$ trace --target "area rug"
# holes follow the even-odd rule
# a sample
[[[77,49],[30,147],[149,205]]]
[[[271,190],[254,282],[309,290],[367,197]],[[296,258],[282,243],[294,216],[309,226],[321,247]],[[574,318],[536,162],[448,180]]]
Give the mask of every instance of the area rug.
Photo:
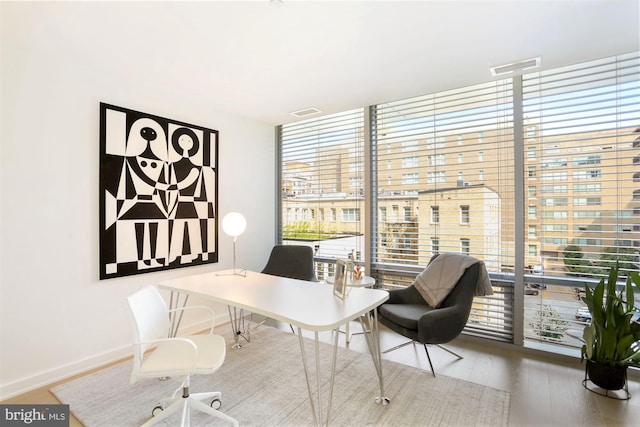
[[[385,393],[392,401],[386,406],[377,405],[373,399],[379,395],[379,385],[374,365],[369,355],[339,347],[338,352],[332,409],[329,424],[338,426],[507,426],[510,396],[508,392],[440,375],[434,378],[430,372],[389,361],[383,361]],[[191,391],[222,391],[222,404],[221,411],[238,420],[241,426],[305,426],[314,424],[302,363],[298,337],[293,334],[268,327],[261,327],[252,333],[251,341],[238,350],[231,349],[232,339],[227,335],[228,349],[225,363],[215,374],[192,377]],[[143,379],[132,385],[128,383],[132,361],[127,361],[58,386],[51,390],[62,403],[69,404],[71,412],[87,427],[120,427],[137,426],[148,420],[159,398],[170,396],[179,385],[175,380]],[[325,380],[321,391],[325,401],[327,396],[332,346],[320,343],[321,371]],[[195,412],[191,420],[194,426],[208,425],[221,426],[230,424]],[[305,339],[307,355],[313,354],[313,341]],[[161,425],[179,425],[179,419],[176,415]],[[315,368],[313,361],[309,367]]]

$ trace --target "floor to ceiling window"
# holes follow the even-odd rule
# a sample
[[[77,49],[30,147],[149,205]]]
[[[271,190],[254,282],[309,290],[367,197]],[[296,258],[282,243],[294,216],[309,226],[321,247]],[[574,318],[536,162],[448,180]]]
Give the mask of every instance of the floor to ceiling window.
[[[335,259],[348,259],[364,262],[364,222],[365,218],[364,205],[365,192],[364,171],[364,131],[363,108],[345,112],[297,122],[279,129],[280,183],[280,240],[285,244],[301,244],[313,247],[316,259],[317,276],[321,278],[331,273]]]
[[[490,273],[496,295],[476,299],[466,333],[530,345],[541,343],[575,349],[580,345],[576,337],[587,319],[580,296],[585,283],[595,283],[600,272],[618,259],[624,269],[638,269],[640,242],[640,61],[639,52],[383,104],[281,126],[279,132],[281,180],[281,240],[301,242],[314,246],[318,259],[330,263],[331,259],[348,257],[365,263],[379,284],[389,287],[409,285],[436,252],[462,252],[484,260]]]
[[[575,338],[589,319],[587,308],[580,300],[585,283],[594,283],[618,259],[622,271],[638,270],[640,242],[640,200],[633,197],[640,185],[634,177],[640,170],[637,160],[640,153],[640,69],[638,52],[523,76],[524,143],[527,171],[525,182],[526,202],[529,214],[526,218],[525,261],[533,274],[527,286],[536,303],[525,306],[524,339],[570,345],[581,344]]]
[[[501,281],[496,277],[503,272],[513,272],[515,239],[514,234],[513,90],[510,79],[493,82],[374,106],[370,108],[372,128],[372,162],[375,177],[372,189],[372,271],[379,281],[388,286],[408,285],[434,254],[444,252],[466,253],[485,261],[488,271],[494,273],[494,297],[476,299],[467,330],[508,340],[512,338],[512,313],[513,281]]]

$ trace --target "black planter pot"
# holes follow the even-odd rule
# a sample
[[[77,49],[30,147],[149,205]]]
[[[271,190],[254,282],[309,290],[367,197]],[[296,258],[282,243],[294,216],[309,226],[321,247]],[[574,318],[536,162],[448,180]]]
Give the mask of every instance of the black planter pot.
[[[587,364],[586,368],[589,379],[596,385],[606,390],[620,390],[625,386],[626,380],[627,366],[614,367],[600,364],[587,359]]]

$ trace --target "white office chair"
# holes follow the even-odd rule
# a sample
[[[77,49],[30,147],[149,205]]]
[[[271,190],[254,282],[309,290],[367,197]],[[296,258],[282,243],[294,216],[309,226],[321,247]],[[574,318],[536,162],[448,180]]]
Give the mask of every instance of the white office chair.
[[[170,398],[162,399],[159,405],[152,409],[153,418],[143,425],[148,426],[158,423],[179,411],[183,412],[181,426],[188,426],[190,422],[190,409],[194,409],[230,422],[235,426],[239,425],[236,420],[218,411],[221,404],[221,392],[198,393],[190,394],[189,389],[191,374],[212,374],[222,366],[226,355],[226,343],[222,336],[212,334],[215,320],[213,308],[203,306],[193,306],[168,311],[165,301],[154,286],[147,286],[128,296],[127,303],[133,321],[134,333],[134,358],[131,379],[132,385],[139,378],[175,377],[183,382]],[[186,309],[204,309],[210,311],[212,318],[211,328],[208,334],[196,335],[185,337],[169,337],[170,323],[169,313]],[[211,399],[210,406],[200,401]],[[151,348],[155,348],[147,353]]]

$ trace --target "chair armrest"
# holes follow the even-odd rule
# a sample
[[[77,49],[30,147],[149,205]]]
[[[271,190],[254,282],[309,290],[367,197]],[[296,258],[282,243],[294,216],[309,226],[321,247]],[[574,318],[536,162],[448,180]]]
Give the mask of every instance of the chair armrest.
[[[388,291],[389,295],[389,299],[384,303],[395,304],[417,304],[424,303],[426,306],[426,303],[414,286],[409,286],[405,288],[396,289]]]
[[[187,306],[183,307],[180,307],[168,310],[170,316],[180,315],[178,322],[179,325],[182,317],[183,312],[189,310],[197,309],[204,310],[209,312],[211,316],[211,325],[209,330],[209,334],[212,334],[215,326],[215,310],[208,306]]]

